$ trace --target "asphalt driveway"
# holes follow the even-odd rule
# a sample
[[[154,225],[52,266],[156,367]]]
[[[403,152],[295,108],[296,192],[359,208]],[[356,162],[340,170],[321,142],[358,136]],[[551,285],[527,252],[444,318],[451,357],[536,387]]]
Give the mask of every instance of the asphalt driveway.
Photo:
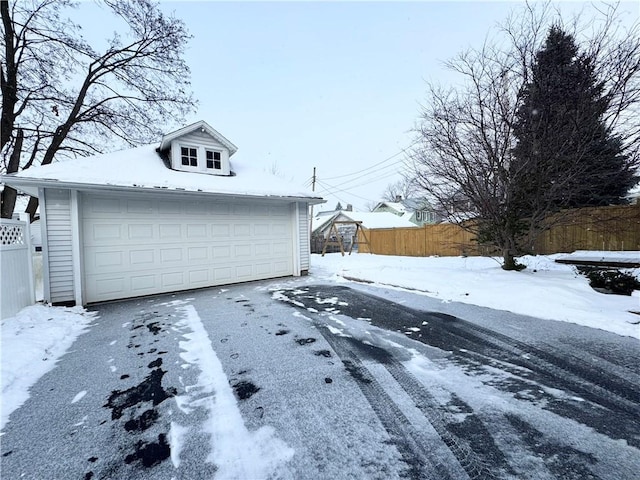
[[[540,320],[462,304],[447,304],[419,295],[361,285],[315,284],[312,277],[241,285],[97,305],[98,318],[59,363],[32,388],[29,401],[13,413],[2,437],[2,478],[58,479],[351,478],[494,478],[633,479],[640,469],[640,365],[637,340],[565,323]]]

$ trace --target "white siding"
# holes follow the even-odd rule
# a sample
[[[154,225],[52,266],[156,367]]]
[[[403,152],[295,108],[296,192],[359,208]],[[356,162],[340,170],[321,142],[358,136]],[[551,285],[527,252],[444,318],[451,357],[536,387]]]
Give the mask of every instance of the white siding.
[[[49,288],[49,301],[53,303],[71,302],[75,300],[74,291],[72,236],[70,194],[70,190],[52,189],[45,189],[46,236]]]
[[[308,271],[310,267],[310,242],[309,233],[310,225],[309,227],[308,204],[306,203],[299,203],[299,218],[300,254],[300,271]]]

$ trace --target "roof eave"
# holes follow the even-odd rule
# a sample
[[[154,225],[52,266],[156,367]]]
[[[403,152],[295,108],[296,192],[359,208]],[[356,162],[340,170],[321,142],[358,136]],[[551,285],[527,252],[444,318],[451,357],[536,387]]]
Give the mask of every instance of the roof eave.
[[[0,182],[36,197],[40,188],[57,188],[92,192],[99,191],[110,192],[142,192],[169,193],[175,195],[195,195],[213,197],[272,200],[280,200],[303,202],[313,205],[327,202],[322,197],[309,197],[293,195],[266,195],[220,192],[214,192],[199,190],[190,190],[178,188],[171,188],[156,186],[151,187],[145,186],[133,186],[87,183],[71,182],[47,179],[15,177],[11,175],[0,176]]]

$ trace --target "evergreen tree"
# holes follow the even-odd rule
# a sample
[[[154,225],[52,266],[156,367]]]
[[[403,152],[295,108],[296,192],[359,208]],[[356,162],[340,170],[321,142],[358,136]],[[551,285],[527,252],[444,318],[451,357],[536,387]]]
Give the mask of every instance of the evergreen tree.
[[[581,53],[572,36],[566,33],[558,26],[552,26],[542,49],[537,54],[531,72],[531,81],[524,86],[523,102],[518,110],[514,133],[518,141],[514,151],[515,159],[511,169],[515,179],[513,196],[518,199],[522,211],[535,210],[540,202],[546,202],[556,208],[606,205],[623,203],[625,194],[637,181],[630,158],[624,153],[621,138],[612,135],[604,121],[604,116],[609,106],[604,91],[604,84],[596,77],[593,61]]]

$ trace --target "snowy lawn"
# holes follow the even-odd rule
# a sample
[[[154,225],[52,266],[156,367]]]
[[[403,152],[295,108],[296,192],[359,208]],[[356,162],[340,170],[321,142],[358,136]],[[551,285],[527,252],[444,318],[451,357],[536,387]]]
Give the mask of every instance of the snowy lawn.
[[[354,254],[343,257],[337,254],[312,255],[312,275],[338,281],[355,280],[413,290],[446,301],[457,301],[547,319],[570,322],[640,339],[640,291],[636,290],[632,296],[609,295],[593,291],[585,276],[578,274],[574,266],[555,263],[554,259],[567,254],[559,254],[547,256],[528,256],[518,259],[528,267],[521,272],[508,272],[501,269],[498,259],[483,257],[405,257],[364,254]],[[615,254],[615,258],[629,258],[637,261],[640,252],[592,252],[592,256],[601,257]],[[631,273],[640,276],[640,268]]]
[[[87,329],[95,314],[88,312],[80,307],[69,308],[35,305],[23,309],[14,317],[3,319],[1,323],[0,349],[1,367],[1,407],[0,430],[4,428],[10,414],[29,398],[29,389],[43,375],[54,368],[58,359],[69,349],[77,337]]]

